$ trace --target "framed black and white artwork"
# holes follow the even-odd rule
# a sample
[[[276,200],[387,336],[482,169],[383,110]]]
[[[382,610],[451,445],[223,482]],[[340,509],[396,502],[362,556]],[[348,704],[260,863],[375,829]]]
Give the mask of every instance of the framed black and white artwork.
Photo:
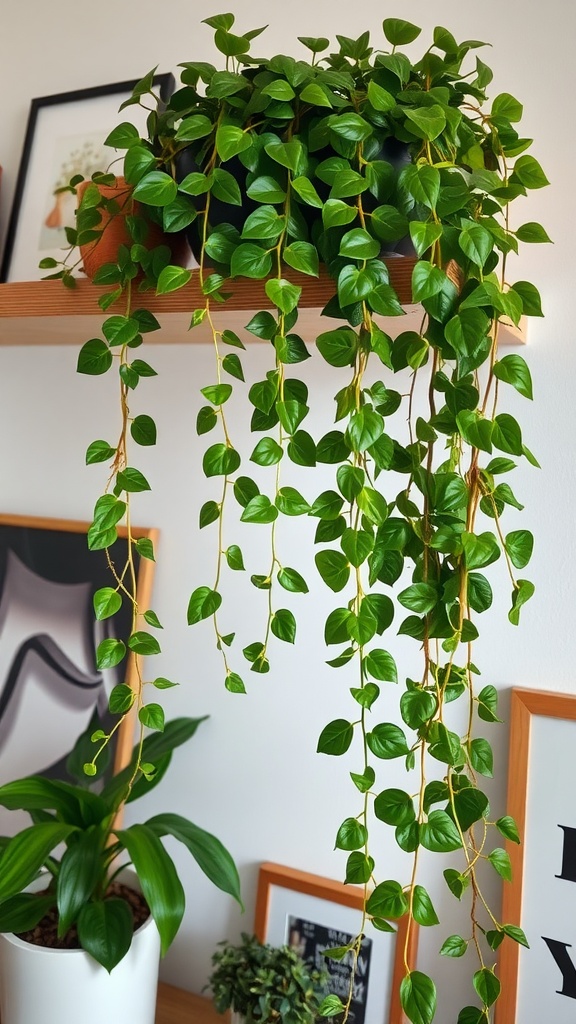
[[[118,682],[132,683],[125,659],[114,669],[97,670],[95,653],[99,642],[110,635],[126,641],[131,631],[131,609],[127,600],[113,617],[97,622],[92,599],[97,589],[114,584],[105,550],[89,551],[87,540],[88,524],[74,521],[0,515],[0,785],[35,772],[67,780],[66,761],[79,736],[93,723],[95,728],[108,725],[108,694]],[[110,769],[128,761],[132,748],[132,722],[128,720],[116,734]],[[154,561],[136,557],[138,600],[143,610],[148,606]],[[109,550],[109,557],[121,569],[126,561],[127,541],[119,527],[119,538]],[[154,538],[155,530],[133,529],[133,536]]]

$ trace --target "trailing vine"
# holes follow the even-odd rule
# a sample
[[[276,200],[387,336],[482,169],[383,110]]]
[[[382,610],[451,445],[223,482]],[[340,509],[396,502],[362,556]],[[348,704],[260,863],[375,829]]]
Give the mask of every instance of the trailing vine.
[[[139,725],[136,754],[127,787],[128,794],[141,774],[150,782],[160,779],[167,765],[150,763],[143,758],[145,728],[164,731],[164,710],[158,702],[145,700],[146,683],[161,691],[176,685],[162,675],[146,681],[142,673],[142,658],[162,653],[158,639],[142,625],[162,629],[156,612],[139,606],[137,583],[137,563],[140,558],[155,559],[153,541],[134,530],[131,508],[132,496],[151,489],[145,475],[131,463],[131,445],[153,446],[157,439],[157,427],[150,414],[132,414],[132,395],[141,380],[157,375],[151,364],[133,354],[143,344],[143,335],[161,327],[155,317],[145,308],[135,308],[134,294],[138,280],[143,288],[157,283],[158,274],[170,263],[171,251],[167,246],[147,248],[144,244],[150,229],[150,219],[136,209],[133,196],[110,197],[101,188],[112,185],[115,179],[108,171],[97,174],[79,196],[76,226],[70,233],[71,250],[51,277],[63,279],[68,287],[76,287],[70,256],[77,246],[90,246],[98,241],[114,217],[124,217],[132,245],[122,245],[117,255],[118,264],[108,264],[96,273],[95,282],[115,287],[103,293],[98,302],[105,313],[114,303],[123,302],[123,312],[107,316],[102,323],[102,337],[85,342],[78,357],[78,372],[96,376],[117,368],[119,395],[119,430],[115,444],[99,438],[89,444],[86,454],[86,464],[110,463],[104,488],[96,502],[88,536],[89,549],[106,551],[112,583],[94,594],[94,610],[97,621],[113,617],[127,600],[131,613],[131,629],[127,641],[111,635],[100,642],[95,655],[99,671],[124,665],[125,680],[114,687],[109,698],[109,711],[117,717],[110,730],[98,729],[91,735],[95,754],[84,766],[85,775],[96,776],[100,759],[128,717],[136,715]],[[118,537],[118,523],[124,524],[127,550],[124,565],[116,566],[111,551]],[[149,88],[155,102],[152,73],[135,88],[134,97],[145,97]],[[53,269],[56,261],[42,260],[44,269]],[[80,181],[72,179],[69,188],[75,192]]]
[[[520,927],[500,920],[484,896],[480,868],[487,863],[508,882],[511,863],[501,841],[520,841],[513,819],[493,814],[480,784],[493,773],[492,749],[482,727],[499,720],[496,688],[478,683],[473,651],[480,616],[492,606],[492,585],[483,570],[500,560],[496,586],[507,578],[512,593],[508,618],[515,626],[535,587],[517,574],[529,563],[534,541],[528,529],[508,529],[509,510],[523,508],[505,478],[522,458],[537,466],[515,417],[500,407],[508,386],[531,400],[531,376],[523,356],[499,352],[499,323],[542,314],[538,291],[530,282],[509,280],[508,257],[522,243],[549,242],[542,225],[529,221],[514,228],[510,207],[519,197],[548,183],[517,129],[523,106],[506,92],[483,109],[492,72],[474,52],[484,44],[472,39],[459,44],[447,29],[436,27],[431,47],[415,63],[400,49],[417,39],[421,29],[402,19],[385,19],[383,49],[372,49],[368,32],[355,39],[338,35],[339,51],[326,55],[330,40],[301,37],[312,62],[279,55],[267,60],[249,57],[250,42],[263,30],[234,35],[232,14],[205,19],[227,64],[223,72],[202,61],[182,64],[182,86],[140,139],[124,123],[109,135],[110,145],[126,149],[124,172],[134,194],[171,231],[187,228],[197,244],[202,305],[192,312],[191,329],[207,323],[214,346],[216,382],[205,386],[196,428],[201,436],[218,426],[222,435],[203,454],[203,474],[220,480],[219,492],[200,509],[200,528],[215,525],[216,561],[213,582],[194,587],[187,610],[190,625],[212,617],[228,690],[245,692],[241,662],[257,673],[267,672],[274,655],[273,639],[294,643],[297,627],[295,613],[279,606],[279,592],[307,593],[306,576],[281,561],[282,517],[305,516],[317,519],[315,567],[329,590],[342,596],[324,624],[324,643],[337,651],[327,664],[340,671],[352,698],[350,717],[329,722],[321,731],[317,750],[324,755],[356,754],[350,814],[338,828],[335,847],[347,853],[346,881],[366,887],[364,925],[392,931],[400,918],[408,918],[401,1002],[412,1024],[430,1024],[436,1013],[436,983],[408,960],[411,928],[439,924],[431,898],[417,877],[423,851],[455,855],[443,878],[456,899],[469,898],[470,920],[462,934],[444,937],[439,953],[454,958],[473,951],[472,982],[479,1005],[463,1007],[458,1024],[488,1024],[500,989],[494,955],[502,941],[527,942]],[[81,372],[101,372],[113,364],[112,346],[119,345],[122,427],[118,446],[95,441],[90,461],[113,459],[108,486],[97,506],[93,535],[106,547],[121,516],[130,516],[130,494],[149,485],[127,462],[128,397],[148,366],[130,355],[156,323],[146,310],[132,311],[131,282],[143,264],[160,295],[189,283],[191,272],[142,253],[137,245],[100,273],[99,282],[119,285],[128,300],[125,313],[104,322],[104,340],[87,342],[80,357]],[[270,371],[248,388],[252,431],[261,435],[248,459],[272,473],[267,494],[254,481],[231,437],[225,407],[244,372],[240,356],[241,336],[219,325],[229,277],[263,280],[266,299],[245,330],[273,347]],[[316,354],[330,367],[350,370],[349,382],[336,392],[335,423],[316,441],[303,426],[315,396],[287,369],[311,356],[298,330],[299,304],[307,277],[329,274],[335,289],[323,313],[339,322],[315,338]],[[268,593],[267,610],[256,639],[237,653],[225,598],[224,562],[233,571],[245,570],[242,549],[226,542],[225,512],[232,497],[241,509],[240,522],[269,526],[266,563],[249,584]],[[389,334],[380,320],[404,314],[382,253],[413,260],[412,297],[423,309],[420,328]],[[387,879],[375,853],[375,821],[393,829],[395,843],[413,859],[407,880]],[[334,467],[334,483],[310,500],[282,481],[281,468],[288,461],[309,470],[310,486]],[[405,677],[396,721],[378,720],[381,684],[395,683]],[[400,670],[390,649],[392,630],[415,641],[414,656]],[[380,763],[397,758],[406,763],[406,789],[388,787]],[[140,721],[158,727],[160,712],[137,696]],[[153,654],[154,638],[134,629],[129,645]],[[116,576],[116,588],[134,601],[130,566]],[[326,1014],[347,1009],[331,998]]]
[[[87,775],[96,775],[97,761],[125,720],[135,710],[139,724],[139,737],[134,769],[128,784],[129,791],[141,773],[151,782],[157,767],[144,761],[142,755],[146,727],[164,731],[164,711],[158,703],[144,700],[145,681],[142,674],[141,657],[161,654],[160,644],[154,635],[141,627],[142,621],[156,629],[163,628],[153,609],[142,609],[138,602],[136,558],[155,558],[151,539],[135,536],[132,525],[131,505],[132,495],[149,489],[148,481],[141,471],[129,463],[130,440],[144,446],[156,443],[156,425],[147,414],[130,415],[131,394],[141,378],[155,375],[153,368],[142,359],[130,359],[131,349],[140,345],[142,325],[152,326],[145,311],[132,311],[131,276],[125,282],[125,313],[107,318],[103,324],[103,333],[109,345],[96,339],[84,346],[79,359],[79,371],[84,373],[97,348],[100,354],[100,367],[117,361],[119,379],[120,433],[115,447],[100,439],[91,443],[86,454],[87,464],[112,460],[104,491],[96,502],[93,521],[88,532],[88,544],[91,550],[105,549],[114,586],[102,588],[94,594],[94,608],[97,620],[113,617],[126,599],[131,609],[132,623],[127,643],[116,637],[109,637],[99,644],[96,654],[97,667],[101,670],[115,667],[130,656],[134,670],[134,680],[117,684],[109,696],[109,711],[118,717],[109,733],[99,729],[91,738],[96,745],[93,760],[83,766]],[[117,539],[116,523],[125,523],[127,550],[125,565],[118,569],[110,556],[110,548]],[[155,688],[163,689],[174,685],[163,677],[157,677],[152,684]],[[119,351],[113,356],[109,350],[118,345]]]

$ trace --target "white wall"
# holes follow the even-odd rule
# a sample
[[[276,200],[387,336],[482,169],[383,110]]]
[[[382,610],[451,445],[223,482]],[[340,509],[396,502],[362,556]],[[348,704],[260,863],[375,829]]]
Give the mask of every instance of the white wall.
[[[323,616],[334,604],[314,579],[309,598],[296,597],[301,635],[298,651],[283,647],[268,678],[246,674],[249,696],[227,695],[209,626],[186,627],[185,608],[192,587],[212,579],[213,556],[206,538],[196,530],[198,507],[216,492],[195,469],[206,439],[196,439],[197,382],[210,378],[211,352],[199,346],[157,347],[148,355],[160,377],[141,383],[133,405],[157,418],[161,444],[138,461],[151,480],[153,493],[138,500],[137,521],[160,527],[161,535],[153,605],[164,623],[162,672],[182,683],[165,697],[170,713],[211,715],[187,749],[178,752],[170,781],[147,798],[146,815],[166,808],[186,814],[221,837],[235,855],[242,874],[247,911],[243,918],[228,899],[216,893],[177,850],[190,904],[182,930],[163,966],[165,979],[199,991],[205,982],[211,950],[219,939],[251,927],[258,862],[268,859],[339,878],[345,857],[331,850],[341,818],[355,811],[355,796],[346,774],[351,764],[314,755],[317,736],[325,722],[349,711],[344,685],[324,663],[324,651],[316,640]],[[355,5],[336,5],[330,0],[293,0],[289,5],[233,2],[241,28],[271,23],[261,48],[297,52],[296,34],[355,33],[369,26],[377,37],[382,14],[408,17],[430,30],[438,20],[460,38],[487,38],[493,45],[484,58],[495,70],[493,93],[508,91],[525,102],[525,132],[538,140],[532,152],[544,165],[553,186],[525,201],[522,219],[543,221],[556,245],[529,250],[510,276],[534,280],[541,288],[547,320],[531,322],[527,352],[535,381],[536,403],[520,410],[528,444],[537,452],[543,470],[517,469],[513,488],[527,508],[522,521],[538,535],[531,575],[538,589],[518,631],[506,622],[508,587],[503,572],[494,576],[504,589],[483,627],[477,655],[485,680],[500,687],[505,712],[511,685],[576,690],[572,647],[576,568],[573,520],[576,481],[570,458],[576,421],[571,386],[576,355],[571,331],[574,259],[568,242],[571,222],[575,144],[567,113],[576,84],[573,44],[576,16],[565,0],[485,1],[481,8],[458,0],[418,1],[391,10],[368,0],[358,24]],[[179,60],[212,59],[210,29],[199,25],[200,18],[220,11],[221,3],[210,0],[202,6],[178,0],[120,0],[112,12],[102,6],[82,11],[69,0],[26,0],[6,7],[0,39],[0,160],[5,169],[0,210],[6,223],[30,98],[139,76],[157,63],[160,70],[175,70]],[[116,406],[112,379],[76,378],[74,348],[4,348],[0,353],[0,472],[3,511],[87,518],[105,475],[82,464],[86,445],[105,431]],[[458,907],[438,881],[438,857],[422,865],[422,877],[439,908],[444,924],[422,936],[419,966],[443,978],[438,1021],[448,1021],[472,995],[468,974],[452,962],[439,963],[435,953],[446,934],[457,930]],[[291,520],[280,544],[288,564],[304,567],[309,543],[301,522]],[[493,727],[499,781],[490,792],[497,812],[503,813],[507,726]],[[249,605],[238,589],[239,631],[246,642],[258,638],[251,624],[260,597],[254,590]],[[323,392],[323,371],[316,358],[303,370],[331,417],[331,398]],[[245,359],[249,380],[258,379],[267,365],[265,347],[252,346]],[[255,572],[266,562],[248,526],[241,540]],[[382,854],[388,878],[403,870],[402,855],[388,846]],[[409,672],[408,647],[401,646],[402,671]],[[311,495],[304,469],[297,482],[306,495]],[[233,416],[233,436],[249,444]]]

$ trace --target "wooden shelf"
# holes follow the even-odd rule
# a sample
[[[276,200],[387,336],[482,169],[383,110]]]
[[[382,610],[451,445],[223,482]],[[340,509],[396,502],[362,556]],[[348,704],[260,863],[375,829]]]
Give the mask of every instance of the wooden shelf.
[[[80,278],[75,289],[65,289],[59,281],[14,282],[0,285],[0,345],[79,345],[90,337],[99,335],[102,316],[97,300],[103,290]],[[211,339],[206,323],[189,332],[191,312],[204,304],[196,273],[186,287],[165,296],[156,296],[149,292],[142,295],[142,303],[159,318],[162,329],[149,336],[149,341],[164,343],[206,342]],[[293,282],[302,285],[298,331],[305,340],[311,340],[321,331],[330,329],[337,321],[321,317],[321,310],[334,293],[334,282],[324,273],[317,279],[293,272],[286,275]],[[213,307],[218,310],[218,329],[238,329],[246,324],[255,311],[274,307],[265,293],[263,280],[230,281],[225,290],[233,296],[225,305]],[[404,330],[419,330],[422,314],[420,306],[411,304],[411,275],[415,260],[407,257],[386,260],[391,282],[407,312],[404,317],[376,318],[393,337]],[[523,325],[519,329],[509,325],[501,327],[501,342],[519,344],[525,340]],[[121,302],[110,307],[110,313],[123,311]]]

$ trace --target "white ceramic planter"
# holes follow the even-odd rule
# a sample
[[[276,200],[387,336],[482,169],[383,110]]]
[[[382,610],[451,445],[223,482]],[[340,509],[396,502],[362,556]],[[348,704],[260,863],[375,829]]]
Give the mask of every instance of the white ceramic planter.
[[[150,917],[135,933],[129,952],[110,974],[82,950],[61,950],[44,948],[22,941],[12,934],[0,934],[0,1015],[2,1024],[111,1024],[154,1024],[160,947],[159,935],[154,920]]]

